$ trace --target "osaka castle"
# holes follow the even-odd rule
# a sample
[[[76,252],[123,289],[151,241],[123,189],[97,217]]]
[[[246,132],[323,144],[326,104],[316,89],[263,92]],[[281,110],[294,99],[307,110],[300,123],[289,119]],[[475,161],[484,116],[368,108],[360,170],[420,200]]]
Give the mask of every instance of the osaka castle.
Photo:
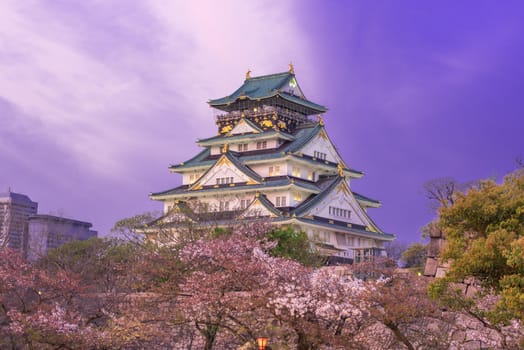
[[[359,261],[366,257],[385,255],[384,243],[393,240],[395,235],[383,232],[368,215],[368,208],[380,208],[380,202],[351,190],[351,181],[362,178],[363,173],[350,167],[342,158],[327,133],[323,116],[327,108],[307,99],[298,82],[291,64],[289,70],[281,73],[252,77],[249,70],[242,85],[232,93],[224,97],[207,101],[216,112],[215,122],[218,131],[216,136],[199,139],[196,143],[203,149],[192,158],[169,167],[170,171],[182,175],[182,186],[150,194],[151,199],[163,202],[164,215],[154,223],[161,223],[182,234],[181,221],[191,222],[193,226],[207,227],[211,225],[226,226],[245,220],[266,219],[279,226],[290,226],[307,234],[313,247],[322,255],[335,256],[345,261]]]

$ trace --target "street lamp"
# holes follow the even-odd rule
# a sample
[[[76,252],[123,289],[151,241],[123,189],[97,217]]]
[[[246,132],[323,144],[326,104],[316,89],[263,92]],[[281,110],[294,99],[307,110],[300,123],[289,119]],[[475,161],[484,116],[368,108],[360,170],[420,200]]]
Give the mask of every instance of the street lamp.
[[[268,342],[268,338],[266,337],[260,337],[256,339],[256,340],[258,347],[259,350],[265,350]]]

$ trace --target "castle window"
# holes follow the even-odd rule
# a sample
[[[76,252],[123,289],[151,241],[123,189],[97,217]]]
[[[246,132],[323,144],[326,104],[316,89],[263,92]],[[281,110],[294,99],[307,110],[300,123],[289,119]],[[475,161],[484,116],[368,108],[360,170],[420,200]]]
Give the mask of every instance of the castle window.
[[[314,151],[314,157],[321,160],[326,160],[327,154],[322,152],[316,151]]]
[[[219,211],[229,211],[229,201],[220,201],[219,204]]]
[[[258,141],[257,144],[256,148],[259,149],[266,149],[267,147],[267,141]]]
[[[269,167],[269,176],[275,176],[280,175],[280,166],[273,166]]]
[[[249,201],[244,199],[243,198],[240,202],[240,209],[244,209],[247,208],[247,207],[249,203]]]
[[[313,181],[315,181],[315,177],[316,175],[314,171],[310,171],[308,174],[308,180]]]
[[[234,177],[224,177],[220,178],[216,178],[216,184],[220,185],[223,184],[227,184],[234,183]]]
[[[248,149],[248,144],[239,144],[238,147],[238,151],[240,152],[247,151]]]
[[[293,199],[295,202],[299,202],[302,201],[302,194],[300,193],[297,192],[293,193]]]
[[[346,209],[339,208],[330,206],[329,209],[329,215],[330,215],[343,218],[350,218],[351,216],[351,211]]]
[[[286,197],[284,196],[277,196],[275,202],[275,206],[278,207],[282,207],[286,206]]]
[[[301,172],[299,167],[297,167],[293,166],[292,169],[292,176],[296,177],[300,177],[301,176]]]
[[[195,182],[198,178],[198,175],[196,174],[191,174],[189,179],[189,183],[191,184]]]

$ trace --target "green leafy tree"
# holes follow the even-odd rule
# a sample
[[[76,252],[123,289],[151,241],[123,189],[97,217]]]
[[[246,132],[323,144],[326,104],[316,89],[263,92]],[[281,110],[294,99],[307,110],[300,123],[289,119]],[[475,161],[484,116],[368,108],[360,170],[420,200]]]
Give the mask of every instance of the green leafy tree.
[[[502,184],[498,184],[491,180],[483,181],[466,193],[457,193],[453,205],[440,208],[438,224],[446,238],[446,244],[442,253],[442,259],[450,262],[450,268],[446,277],[435,281],[430,289],[431,295],[443,297],[450,304],[465,306],[470,310],[476,309],[475,314],[487,318],[495,323],[516,318],[524,321],[524,171],[517,171],[506,176]],[[482,286],[484,291],[501,297],[494,305],[486,305],[485,311],[467,298],[459,300],[456,293],[452,293],[453,283],[462,281],[471,276]]]
[[[271,241],[276,241],[279,243],[271,250],[271,254],[277,257],[285,257],[296,261],[306,266],[316,266],[321,265],[322,260],[315,252],[312,248],[306,233],[301,231],[297,231],[288,225],[284,227],[280,227],[269,232],[266,237]]]
[[[135,265],[138,257],[138,251],[139,247],[131,243],[112,238],[97,238],[95,237],[88,240],[74,241],[65,244],[58,248],[50,250],[46,256],[41,259],[38,263],[40,267],[52,273],[61,269],[73,272],[82,277],[83,284],[98,292],[110,292],[120,290],[124,287],[128,278],[130,266]]]
[[[402,253],[401,260],[403,263],[404,267],[409,268],[420,268],[424,266],[427,253],[427,245],[420,243],[413,243]]]

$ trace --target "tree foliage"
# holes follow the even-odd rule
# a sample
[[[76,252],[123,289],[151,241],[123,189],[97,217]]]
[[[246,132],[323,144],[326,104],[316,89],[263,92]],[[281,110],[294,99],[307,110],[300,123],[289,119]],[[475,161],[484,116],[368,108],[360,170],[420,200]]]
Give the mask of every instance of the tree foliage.
[[[38,261],[38,266],[52,273],[61,270],[71,271],[81,277],[84,285],[89,286],[90,290],[98,292],[104,292],[121,291],[126,289],[128,270],[137,263],[138,254],[138,247],[132,243],[113,238],[99,238],[95,237],[88,240],[70,242],[49,251],[47,255]]]
[[[290,226],[285,226],[274,229],[268,232],[266,236],[269,240],[277,242],[277,245],[270,251],[273,256],[288,258],[297,261],[306,266],[318,266],[322,263],[320,258],[313,249],[306,233],[302,231],[296,231]]]
[[[403,263],[404,267],[409,268],[420,268],[424,266],[427,253],[427,245],[420,243],[413,243],[402,253],[401,260]]]
[[[518,171],[505,177],[502,184],[498,184],[491,180],[481,181],[477,187],[470,189],[466,194],[457,193],[454,205],[440,207],[438,225],[446,237],[446,245],[441,257],[451,263],[447,276],[433,284],[431,291],[433,295],[444,295],[453,282],[462,282],[465,278],[472,277],[487,291],[494,293],[500,297],[499,301],[486,313],[494,322],[516,318],[524,320],[524,178],[524,172]]]
[[[448,334],[457,327],[445,318],[442,311],[434,301],[427,298],[425,279],[410,272],[403,274],[395,272],[396,264],[376,258],[352,266],[320,267],[306,266],[297,259],[299,247],[305,247],[303,235],[287,229],[273,236],[267,234],[272,228],[266,221],[251,221],[223,230],[207,229],[169,245],[111,239],[97,239],[65,245],[35,265],[28,264],[8,250],[0,251],[0,343],[0,348],[79,349],[154,349],[173,348],[196,349],[255,349],[255,338],[268,335],[272,349],[316,350],[320,349],[417,348],[447,348],[453,343]],[[524,263],[516,253],[510,264],[521,267]],[[518,244],[513,247],[517,251],[523,248]]]
[[[0,249],[0,348],[19,349],[76,349],[95,348],[111,346],[111,340],[104,331],[99,331],[78,309],[76,298],[83,290],[79,275],[69,270],[60,268],[51,273],[35,267],[22,259],[18,253],[7,249]]]

